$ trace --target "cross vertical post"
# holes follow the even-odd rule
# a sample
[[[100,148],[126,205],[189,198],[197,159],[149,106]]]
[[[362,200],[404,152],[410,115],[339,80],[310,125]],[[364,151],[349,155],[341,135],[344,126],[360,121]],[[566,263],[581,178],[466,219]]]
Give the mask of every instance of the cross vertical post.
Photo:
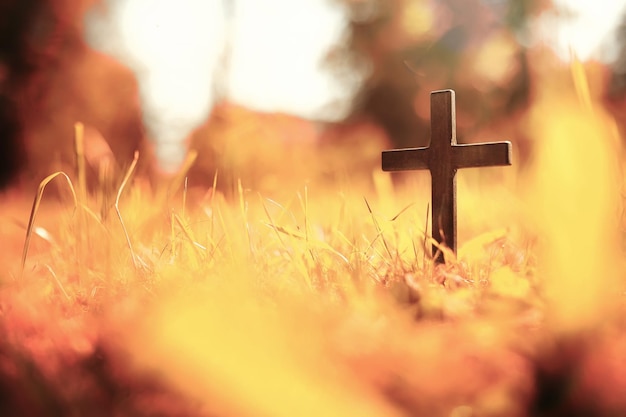
[[[382,152],[382,170],[387,171],[395,171],[429,169],[431,177],[432,236],[435,241],[446,246],[456,253],[457,246],[456,225],[456,171],[460,168],[511,165],[511,143],[507,141],[462,145],[457,145],[456,132],[455,93],[452,89],[431,92],[431,139],[429,147],[390,150]],[[432,253],[437,263],[445,263],[443,255],[434,244]]]
[[[455,100],[454,93],[449,94],[431,94],[431,140],[428,158],[429,168],[431,172],[431,208],[433,215],[431,232],[434,240],[447,246],[456,253],[456,170],[452,165],[452,159],[451,146],[456,145],[456,131]],[[433,246],[433,256],[438,250]]]

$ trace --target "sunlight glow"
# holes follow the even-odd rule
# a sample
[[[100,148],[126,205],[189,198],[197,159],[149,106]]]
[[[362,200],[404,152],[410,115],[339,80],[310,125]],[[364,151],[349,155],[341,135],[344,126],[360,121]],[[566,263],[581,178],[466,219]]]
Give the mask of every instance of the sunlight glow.
[[[97,48],[111,53],[126,62],[137,74],[139,83],[145,122],[152,137],[157,143],[157,154],[165,169],[173,169],[183,161],[185,151],[180,143],[207,118],[214,103],[212,75],[219,60],[224,41],[224,25],[223,12],[219,1],[180,0],[176,2],[168,0],[133,0],[120,2],[109,5],[110,15],[108,21],[95,15],[90,20],[91,31],[90,38]]]
[[[613,37],[614,31],[619,23],[623,13],[626,9],[626,4],[621,0],[606,0],[601,2],[582,0],[555,0],[554,3],[557,10],[544,13],[538,20],[537,27],[540,38],[548,43],[558,54],[562,59],[568,61],[573,50],[581,60],[596,59],[610,61],[614,56]]]
[[[324,57],[345,35],[345,18],[343,10],[337,5],[327,1],[313,0],[267,0],[260,2],[253,0],[244,0],[236,3],[237,20],[232,39],[233,47],[229,81],[230,96],[234,101],[259,110],[280,111],[307,117],[337,120],[346,115],[356,85],[348,86],[333,78],[331,73],[322,69]],[[338,102],[338,106],[332,106],[332,113],[324,108]]]
[[[214,103],[216,87],[231,101],[260,111],[283,112],[316,119],[339,120],[346,115],[360,81],[358,73],[348,81],[335,79],[330,71],[323,69],[325,55],[345,38],[346,25],[344,12],[338,4],[320,0],[268,0],[261,2],[246,0],[235,2],[231,17],[220,0],[122,0],[108,4],[109,16],[93,14],[88,18],[89,40],[96,48],[113,55],[130,65],[138,75],[146,122],[152,137],[157,142],[157,156],[173,170],[184,158],[184,148],[179,144],[206,119]]]

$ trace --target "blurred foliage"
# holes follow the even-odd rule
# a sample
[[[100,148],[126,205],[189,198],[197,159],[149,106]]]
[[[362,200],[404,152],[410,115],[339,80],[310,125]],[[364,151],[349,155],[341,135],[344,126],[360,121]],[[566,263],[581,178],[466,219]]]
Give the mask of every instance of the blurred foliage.
[[[611,82],[608,93],[610,99],[626,95],[626,13],[624,13],[621,23],[617,30],[616,36],[618,51],[617,56],[613,64],[613,71]]]
[[[615,33],[616,51],[616,55],[608,70],[603,75],[606,87],[603,91],[603,98],[605,103],[615,119],[623,137],[626,132],[626,11],[622,17],[621,23],[616,29]]]
[[[370,75],[355,103],[354,116],[372,119],[382,125],[392,141],[399,146],[415,146],[417,137],[426,145],[429,127],[429,112],[427,95],[430,91],[450,88],[457,91],[457,122],[465,136],[472,136],[494,120],[505,118],[525,106],[529,100],[530,83],[529,64],[525,44],[528,40],[527,23],[530,17],[550,6],[550,2],[545,0],[466,0],[420,1],[339,0],[349,8],[352,36],[347,50],[334,52],[329,58],[330,66],[341,67],[347,63],[365,65],[370,68]]]
[[[74,162],[72,139],[74,123],[80,120],[106,139],[122,168],[130,163],[135,148],[148,155],[148,148],[143,130],[137,83],[132,72],[117,61],[88,47],[84,40],[83,16],[96,0],[8,0],[0,2],[0,70],[0,188],[17,179],[28,186],[35,184],[51,172],[61,168],[70,169]],[[91,177],[98,176],[95,171]]]

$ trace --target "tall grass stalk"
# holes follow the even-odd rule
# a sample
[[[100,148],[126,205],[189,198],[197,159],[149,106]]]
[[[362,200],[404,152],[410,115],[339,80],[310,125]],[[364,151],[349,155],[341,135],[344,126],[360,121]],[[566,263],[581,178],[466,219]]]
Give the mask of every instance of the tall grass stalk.
[[[73,198],[74,206],[74,214],[78,206],[78,199],[73,185],[71,180],[67,174],[63,172],[55,172],[41,181],[38,187],[37,193],[33,202],[26,231],[26,235],[22,253],[20,278],[23,276],[25,266],[37,214],[40,206],[44,191],[49,183],[56,178],[60,177],[64,179],[66,182]]]

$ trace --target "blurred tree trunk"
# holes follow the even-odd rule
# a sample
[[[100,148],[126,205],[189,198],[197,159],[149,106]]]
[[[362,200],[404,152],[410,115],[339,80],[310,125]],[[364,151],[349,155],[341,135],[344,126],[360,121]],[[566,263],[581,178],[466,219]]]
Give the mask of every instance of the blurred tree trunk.
[[[26,85],[28,78],[35,70],[35,65],[30,57],[28,39],[24,34],[24,28],[29,27],[33,24],[34,18],[33,10],[38,6],[38,0],[13,0],[0,3],[0,54],[0,189],[9,184],[15,177],[25,162],[25,148],[22,135],[23,125],[20,120],[16,93]]]
[[[111,58],[90,49],[84,41],[83,16],[96,0],[8,0],[0,4],[0,68],[0,149],[0,185],[5,185],[20,171],[27,180],[37,183],[53,170],[75,166],[73,147],[73,126],[75,122],[82,122],[98,130],[105,138],[116,156],[118,164],[123,167],[131,161],[135,150],[147,151],[138,99],[138,90],[133,73]]]

